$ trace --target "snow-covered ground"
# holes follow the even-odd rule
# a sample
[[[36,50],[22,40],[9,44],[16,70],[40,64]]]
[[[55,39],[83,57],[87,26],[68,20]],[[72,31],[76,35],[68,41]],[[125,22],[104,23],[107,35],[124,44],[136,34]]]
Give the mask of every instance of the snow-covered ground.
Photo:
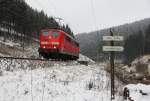
[[[150,65],[150,55],[144,55],[146,56],[142,56],[136,59],[132,62],[130,67],[127,65],[123,67],[127,72],[136,72],[137,73],[136,67],[138,63],[143,64],[145,64]],[[150,68],[147,68],[149,72],[150,75]]]
[[[82,61],[88,61],[90,63],[94,63],[96,62],[91,59],[81,54],[79,54],[79,59],[77,60]]]
[[[14,43],[13,41],[8,40],[7,39],[5,43],[3,40],[3,37],[0,37],[0,43],[3,44],[7,45],[11,47],[16,46],[22,46],[18,43]]]
[[[127,87],[129,89],[130,93],[130,97],[135,101],[150,101],[150,85],[138,84],[130,84],[124,87]],[[142,93],[139,92],[142,91]]]
[[[55,64],[54,66],[41,68],[43,67],[42,66],[36,69],[30,70],[31,69],[22,70],[22,69],[15,71],[12,72],[8,71],[3,71],[1,72],[0,81],[0,101],[110,101],[110,82],[109,75],[108,73],[104,71],[104,67],[100,65],[91,65],[87,66],[81,65],[66,66],[66,65]],[[118,96],[115,101],[121,101]],[[42,62],[38,64],[43,64]]]
[[[97,64],[93,61],[85,56],[84,56],[80,54],[79,62],[80,61],[89,61],[89,66],[81,65],[76,61],[68,62],[53,61],[47,62],[38,61],[14,60],[12,60],[0,59],[0,101],[110,101],[110,76],[105,70],[106,63],[101,64]],[[126,86],[130,89],[130,94],[131,98],[135,101],[149,101],[150,97],[150,86],[148,85],[139,84],[135,85],[131,84]],[[16,56],[30,57],[37,58],[38,56],[38,45],[32,45],[25,48],[27,50],[23,53],[21,50],[17,50],[15,54],[13,51],[11,51],[9,55]],[[123,85],[121,84],[119,80],[115,79],[115,86],[116,96],[114,101],[123,101],[122,97],[118,97],[122,95],[122,93]],[[8,46],[9,47],[15,47],[20,49],[21,45],[17,43],[14,43],[10,41],[6,40],[6,42],[1,41],[2,39],[0,38],[0,44],[3,44]],[[149,56],[146,56],[142,58],[142,59],[144,63],[148,63]],[[141,90],[145,93],[147,93],[147,95],[141,95],[140,90]],[[136,60],[130,65],[134,66],[137,63]],[[0,56],[8,56],[5,54],[0,52]]]

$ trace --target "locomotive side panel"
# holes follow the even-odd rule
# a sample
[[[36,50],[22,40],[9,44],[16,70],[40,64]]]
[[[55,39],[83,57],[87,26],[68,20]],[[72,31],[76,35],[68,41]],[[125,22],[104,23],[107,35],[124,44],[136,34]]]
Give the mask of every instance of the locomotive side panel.
[[[73,59],[77,59],[79,56],[79,46],[78,44],[73,37],[72,37],[63,31],[54,29],[50,29],[46,30],[42,30],[40,36],[40,43],[39,54],[42,54],[43,57],[50,58],[58,58]]]
[[[64,48],[63,53],[66,54],[74,56],[77,56],[78,58],[79,51],[78,50],[79,48],[75,41],[73,40],[68,36],[64,34]]]

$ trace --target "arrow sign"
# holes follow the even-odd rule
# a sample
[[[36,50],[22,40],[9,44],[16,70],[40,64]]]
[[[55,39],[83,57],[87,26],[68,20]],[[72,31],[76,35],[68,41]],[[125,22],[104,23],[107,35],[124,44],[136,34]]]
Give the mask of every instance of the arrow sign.
[[[103,40],[106,41],[123,41],[124,40],[123,36],[103,36]]]
[[[125,49],[121,46],[103,46],[103,51],[116,51],[120,52],[124,50]]]

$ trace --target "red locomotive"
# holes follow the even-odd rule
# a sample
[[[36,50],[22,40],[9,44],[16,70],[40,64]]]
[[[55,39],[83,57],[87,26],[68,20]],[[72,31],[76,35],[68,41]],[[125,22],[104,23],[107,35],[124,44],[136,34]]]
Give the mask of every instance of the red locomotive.
[[[79,58],[79,44],[75,39],[75,38],[63,31],[59,29],[44,29],[46,30],[41,30],[40,35],[40,42],[39,55],[40,55],[47,59],[52,58],[52,59],[56,59],[75,60]]]

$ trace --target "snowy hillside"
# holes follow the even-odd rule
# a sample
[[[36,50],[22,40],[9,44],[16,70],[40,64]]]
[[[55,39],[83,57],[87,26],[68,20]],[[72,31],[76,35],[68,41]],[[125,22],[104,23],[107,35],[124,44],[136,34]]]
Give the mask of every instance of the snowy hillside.
[[[150,55],[144,55],[146,56],[142,56],[136,59],[130,64],[123,66],[118,67],[115,69],[118,76],[121,77],[122,81],[127,84],[133,83],[136,84],[134,83],[139,83],[150,84]]]
[[[87,61],[91,64],[87,66],[83,65],[81,65],[76,61],[67,62],[57,61],[52,61],[44,62],[40,61],[14,60],[1,59],[0,62],[0,87],[1,85],[0,94],[0,101],[92,101],[110,101],[110,83],[109,74],[104,70],[104,66],[102,65],[96,65],[94,61],[86,57],[87,56],[80,55],[79,61]],[[38,56],[38,51],[37,53],[38,46],[33,45],[26,47],[24,52],[22,52],[22,47],[18,44],[8,41],[4,42],[0,42],[1,45],[6,47],[4,47],[3,51],[0,52],[2,57],[3,56],[20,56],[37,58]],[[120,100],[115,100],[118,101]]]
[[[131,64],[134,65],[138,63],[140,61],[142,63],[146,63],[150,62],[150,55],[147,55],[143,56],[139,58],[134,60]]]
[[[149,101],[150,97],[150,85],[138,84],[130,84],[126,86],[129,90],[130,92],[130,97],[135,101]]]
[[[85,56],[81,54],[79,55],[79,59],[77,60],[82,61],[88,61],[90,63],[95,63],[95,61],[94,61],[86,56]]]
[[[55,66],[44,68],[42,68],[42,66],[37,69],[31,70],[20,70],[12,72],[7,71],[3,71],[1,74],[0,79],[0,87],[1,85],[0,94],[0,101],[92,101],[110,101],[110,83],[109,74],[105,72],[103,66],[92,65],[88,66],[79,65],[77,66],[67,66],[55,65]],[[121,100],[117,100],[115,101],[119,101]]]
[[[92,60],[80,54],[78,62],[79,61],[89,61],[89,66],[81,65],[76,61],[71,61],[67,62],[63,61],[38,61],[18,60],[14,60],[0,59],[0,85],[1,89],[0,90],[0,101],[110,101],[110,74],[105,71],[106,63],[99,63],[101,64],[96,63]],[[19,44],[8,41],[4,42],[0,41],[0,44],[2,48],[0,52],[1,57],[2,56],[18,56],[38,58],[38,45],[31,45],[27,47],[26,47],[24,52],[22,52],[22,48]],[[116,99],[112,101],[121,101],[123,100],[122,95],[122,91],[123,85],[120,80],[119,81],[116,77],[115,83]],[[131,96],[134,96],[134,93],[138,94],[137,98],[135,99],[142,99],[142,100],[136,100],[138,101],[149,101],[149,96],[143,98],[147,100],[145,100],[139,95],[137,90],[132,90],[131,92]],[[143,63],[148,63],[148,57],[144,57],[141,59],[145,62]],[[137,63],[136,60],[130,65],[134,66]],[[128,88],[133,89],[137,86],[136,85],[135,86],[131,86]],[[130,67],[126,70],[131,69]],[[140,88],[141,89],[144,87]]]

